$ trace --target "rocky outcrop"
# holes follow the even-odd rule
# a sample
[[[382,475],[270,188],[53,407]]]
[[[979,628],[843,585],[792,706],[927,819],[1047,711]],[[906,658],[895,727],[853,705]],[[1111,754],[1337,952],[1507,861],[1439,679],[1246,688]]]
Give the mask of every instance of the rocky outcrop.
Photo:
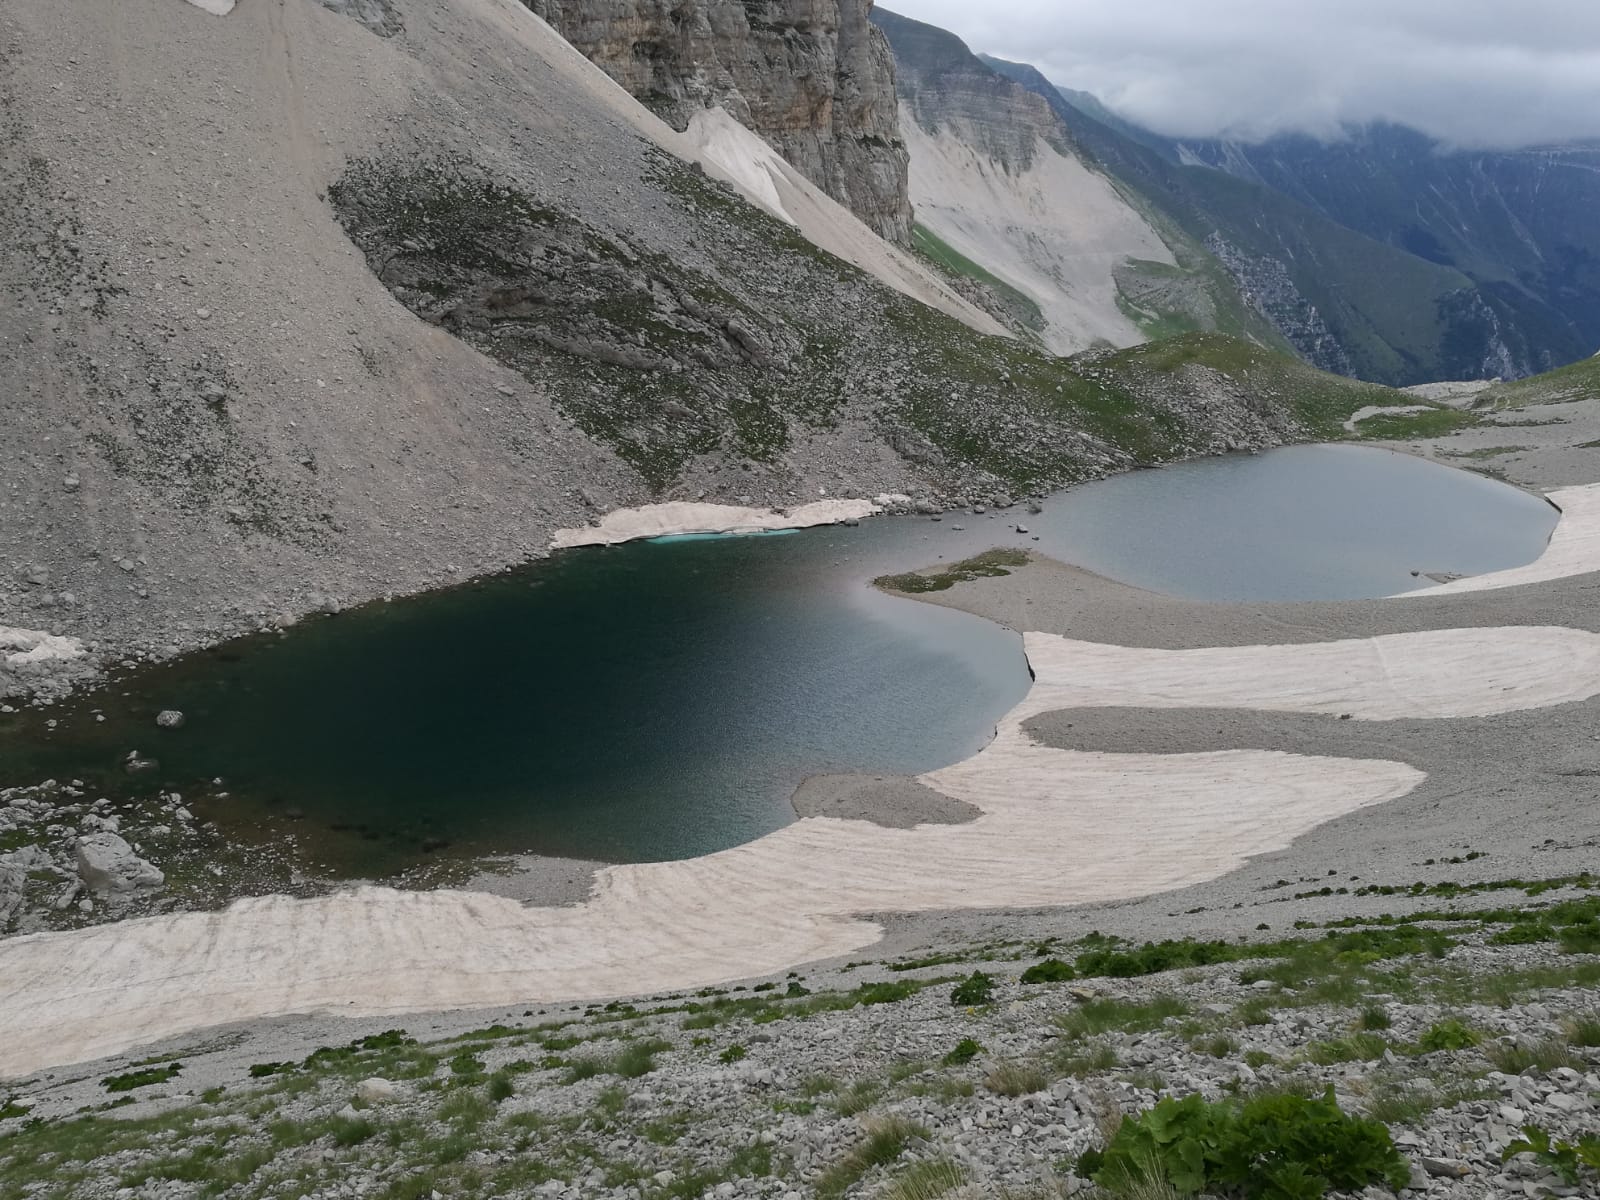
[[[990,69],[953,33],[879,9],[873,13],[873,22],[886,33],[895,58],[897,96],[921,128],[934,135],[950,126],[957,127],[963,140],[1005,167],[1008,172],[1019,173],[1031,166],[1041,140],[1063,156],[1075,156],[1075,148],[1069,132],[1045,100]]]
[[[1232,244],[1219,233],[1213,233],[1205,242],[1206,247],[1233,277],[1246,301],[1273,324],[1305,360],[1320,369],[1343,375],[1355,374],[1348,352],[1329,327],[1319,307],[1304,295],[1282,261],[1269,256],[1251,254]]]
[[[358,21],[379,36],[388,37],[398,34],[404,27],[398,14],[391,5],[390,0],[319,0],[324,7]]]
[[[891,54],[882,33],[867,19],[871,0],[561,0],[523,0],[534,11],[626,89],[680,131],[698,109],[720,106],[772,144],[788,161],[887,240],[908,244],[912,217],[907,188],[907,156],[898,125]]]
[[[87,835],[78,841],[74,852],[78,873],[85,886],[93,892],[104,895],[115,895],[161,887],[165,881],[164,873],[137,855],[129,843],[115,833],[99,832]]]

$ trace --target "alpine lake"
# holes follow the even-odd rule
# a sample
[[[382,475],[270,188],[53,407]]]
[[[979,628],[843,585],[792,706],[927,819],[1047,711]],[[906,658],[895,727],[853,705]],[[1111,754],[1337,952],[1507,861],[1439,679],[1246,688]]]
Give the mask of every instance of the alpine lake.
[[[573,551],[457,588],[351,610],[112,677],[102,688],[46,709],[26,709],[0,725],[0,787],[72,778],[120,802],[170,790],[226,832],[266,839],[288,831],[339,877],[391,878],[440,853],[463,858],[523,853],[627,863],[695,856],[746,843],[796,819],[789,799],[804,777],[827,772],[922,773],[973,755],[1030,685],[1019,635],[972,615],[885,594],[871,580],[1004,547],[1025,548],[1141,588],[1204,601],[1339,599],[1383,596],[1427,585],[1414,571],[1476,574],[1524,564],[1540,555],[1559,516],[1543,499],[1483,477],[1377,448],[1327,445],[1195,461],[1085,484],[1045,500],[1042,510],[872,518],[864,523],[757,536],[692,536]],[[180,729],[158,729],[154,717],[166,708],[186,714]],[[123,767],[131,750],[160,765],[132,776]]]

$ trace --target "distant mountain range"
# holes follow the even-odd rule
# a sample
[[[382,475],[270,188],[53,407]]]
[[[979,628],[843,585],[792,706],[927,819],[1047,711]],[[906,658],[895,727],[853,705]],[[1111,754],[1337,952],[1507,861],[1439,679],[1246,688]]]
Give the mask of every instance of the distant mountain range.
[[[1203,244],[1229,272],[1242,293],[1310,363],[1335,371],[1402,386],[1435,378],[1523,377],[1591,355],[1600,341],[1600,145],[1584,144],[1505,151],[1453,150],[1414,130],[1394,125],[1362,126],[1336,142],[1286,134],[1258,144],[1168,138],[1119,118],[1091,95],[1054,86],[1031,66],[985,57],[984,64],[1047,101],[1074,139],[1078,152],[1154,212]]]

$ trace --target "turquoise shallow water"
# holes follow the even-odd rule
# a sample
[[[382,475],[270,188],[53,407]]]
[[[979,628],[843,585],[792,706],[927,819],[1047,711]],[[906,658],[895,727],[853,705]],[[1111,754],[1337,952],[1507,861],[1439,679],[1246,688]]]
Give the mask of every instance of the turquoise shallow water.
[[[225,824],[288,821],[302,839],[337,846],[341,870],[376,875],[409,866],[446,843],[459,852],[524,851],[632,862],[690,856],[747,842],[794,819],[787,797],[807,774],[854,770],[920,773],[972,755],[1029,685],[1019,637],[970,615],[877,594],[870,579],[1001,545],[1027,546],[1144,587],[1207,600],[1370,597],[1418,586],[1412,570],[1491,571],[1537,558],[1557,516],[1543,500],[1476,476],[1365,447],[1300,447],[1125,475],[1052,498],[1043,512],[882,519],[773,537],[678,538],[570,553],[479,584],[305,623],[287,635],[247,639],[142,672],[61,712],[54,733],[34,723],[8,731],[0,785],[80,776],[105,789],[176,787]],[[159,757],[160,772],[131,782],[116,766],[130,748]],[[168,707],[188,714],[182,730],[156,731],[153,714]]]

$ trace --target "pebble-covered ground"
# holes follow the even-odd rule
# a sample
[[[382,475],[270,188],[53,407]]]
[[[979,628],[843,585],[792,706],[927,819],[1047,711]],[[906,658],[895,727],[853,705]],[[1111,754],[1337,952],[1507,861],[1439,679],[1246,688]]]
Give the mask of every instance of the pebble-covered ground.
[[[1505,1151],[1531,1127],[1573,1147],[1600,1130],[1600,959],[1593,951],[1596,896],[1582,885],[1464,920],[1317,930],[1247,949],[1236,944],[1176,942],[1148,951],[1104,937],[1073,943],[997,943],[912,961],[855,964],[824,981],[793,976],[748,987],[584,1008],[529,1010],[441,1040],[397,1026],[344,1044],[297,1047],[293,1058],[253,1061],[260,1033],[203,1037],[169,1055],[47,1075],[0,1094],[0,1199],[31,1197],[539,1197],[564,1198],[820,1197],[1057,1196],[1097,1190],[1078,1174],[1080,1155],[1162,1096],[1334,1095],[1343,1110],[1383,1121],[1411,1169],[1408,1194],[1446,1199],[1596,1195],[1600,1179],[1594,1168]],[[1198,963],[1126,978],[1118,975],[1173,963]]]

